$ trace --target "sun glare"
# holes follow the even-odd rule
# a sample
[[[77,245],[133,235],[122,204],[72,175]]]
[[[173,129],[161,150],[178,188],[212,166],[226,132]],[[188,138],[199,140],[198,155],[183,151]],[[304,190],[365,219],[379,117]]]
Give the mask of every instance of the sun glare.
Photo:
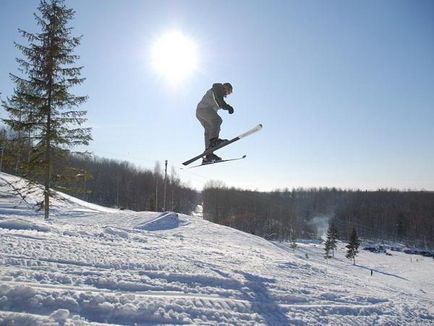
[[[194,41],[178,31],[172,31],[159,38],[152,47],[152,64],[153,68],[171,83],[175,85],[183,81],[195,72],[197,65],[197,47]]]

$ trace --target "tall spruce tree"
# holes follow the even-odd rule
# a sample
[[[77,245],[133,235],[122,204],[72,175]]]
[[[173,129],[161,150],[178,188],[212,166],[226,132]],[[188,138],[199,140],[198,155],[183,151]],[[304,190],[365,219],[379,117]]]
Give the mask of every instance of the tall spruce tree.
[[[356,229],[353,227],[349,242],[350,243],[346,246],[347,250],[346,258],[351,259],[353,259],[353,264],[355,264],[355,257],[356,257],[358,253],[358,249],[360,245],[360,241],[358,237]]]
[[[324,249],[326,253],[326,258],[329,258],[329,254],[331,250],[334,258],[334,253],[337,248],[338,231],[334,224],[332,223],[331,222],[327,231],[327,237],[325,243],[325,247]]]
[[[35,180],[43,180],[44,186],[44,198],[42,204],[45,211],[45,218],[49,218],[49,207],[50,189],[53,176],[53,165],[56,155],[66,155],[72,146],[87,145],[91,139],[91,129],[82,127],[85,120],[86,112],[77,108],[87,100],[87,96],[78,96],[71,93],[71,89],[83,82],[85,78],[80,78],[82,67],[75,66],[75,62],[80,58],[74,54],[74,50],[80,43],[81,36],[75,37],[71,35],[72,29],[68,24],[75,14],[74,10],[66,7],[63,0],[41,0],[38,9],[40,15],[34,14],[35,20],[40,29],[40,33],[30,33],[19,29],[20,34],[27,40],[28,45],[15,44],[16,48],[22,53],[23,57],[17,60],[22,76],[10,74],[12,80],[15,84],[14,96],[1,103],[9,114],[9,119],[3,119],[12,129],[20,133],[28,132],[32,148],[31,154],[26,166],[27,176]]]

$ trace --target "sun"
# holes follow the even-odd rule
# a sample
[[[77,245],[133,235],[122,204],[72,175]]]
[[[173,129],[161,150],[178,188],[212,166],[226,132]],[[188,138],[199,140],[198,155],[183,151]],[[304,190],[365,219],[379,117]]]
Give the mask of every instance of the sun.
[[[198,56],[197,45],[193,40],[179,31],[172,31],[163,35],[155,41],[151,49],[151,60],[153,68],[172,84],[176,85],[190,77],[197,69]]]

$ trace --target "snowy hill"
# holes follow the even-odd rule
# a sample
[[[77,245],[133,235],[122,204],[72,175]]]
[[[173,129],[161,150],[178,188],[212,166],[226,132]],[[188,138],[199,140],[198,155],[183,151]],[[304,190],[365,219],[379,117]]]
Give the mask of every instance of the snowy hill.
[[[62,194],[55,197],[52,220],[44,221],[41,213],[35,213],[32,207],[40,190],[36,188],[23,199],[14,190],[22,181],[3,172],[0,176],[0,325],[46,325],[131,324],[263,325],[434,325],[434,262],[432,258],[395,253],[390,256],[361,251],[355,267],[344,256],[342,243],[335,259],[324,260],[322,245],[311,243],[299,243],[297,250],[290,249],[288,244],[273,243],[252,235],[208,222],[196,217],[170,213],[119,211],[90,204]]]

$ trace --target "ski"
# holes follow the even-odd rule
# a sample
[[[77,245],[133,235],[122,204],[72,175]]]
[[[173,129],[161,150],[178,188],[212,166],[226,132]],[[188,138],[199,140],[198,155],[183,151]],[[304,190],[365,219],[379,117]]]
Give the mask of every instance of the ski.
[[[211,165],[220,163],[232,161],[241,160],[246,158],[246,155],[243,155],[243,156],[235,158],[228,159],[224,159],[215,161],[211,161],[209,162],[196,165],[189,167],[190,168],[195,168],[203,166]]]
[[[241,139],[261,130],[262,128],[262,124],[259,124],[259,125],[236,137],[213,148],[206,150],[200,154],[182,163],[184,165],[188,165],[197,160],[205,156],[214,152],[215,151],[235,142]]]

